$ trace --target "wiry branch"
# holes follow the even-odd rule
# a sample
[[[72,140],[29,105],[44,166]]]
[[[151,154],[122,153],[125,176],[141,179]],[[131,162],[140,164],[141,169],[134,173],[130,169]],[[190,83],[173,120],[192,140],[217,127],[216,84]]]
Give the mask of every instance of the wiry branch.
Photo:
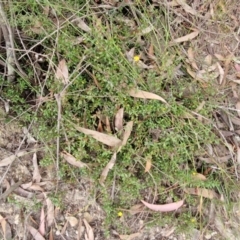
[[[7,56],[6,61],[7,72],[8,76],[7,78],[9,82],[12,82],[14,80],[15,76],[15,64],[17,68],[19,72],[19,73],[22,77],[26,78],[27,76],[24,72],[20,66],[15,54],[14,47],[14,39],[12,30],[6,16],[2,2],[0,0],[0,22],[1,28],[5,42]]]

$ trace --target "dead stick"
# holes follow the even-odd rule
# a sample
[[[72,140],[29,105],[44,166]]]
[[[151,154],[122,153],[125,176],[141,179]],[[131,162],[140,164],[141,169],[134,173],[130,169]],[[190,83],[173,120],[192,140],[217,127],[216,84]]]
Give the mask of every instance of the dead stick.
[[[10,25],[5,14],[2,2],[0,0],[0,22],[2,30],[4,36],[7,54],[7,59],[8,77],[8,81],[11,82],[14,80],[15,75],[14,66],[16,65],[17,68],[19,72],[19,75],[24,78],[27,78],[27,76],[25,72],[22,69],[16,57],[16,55],[14,49],[14,39],[12,30]]]
[[[19,181],[16,183],[15,183],[1,195],[0,194],[0,199],[1,199],[5,200],[8,196],[10,194],[22,184],[22,181],[21,180]]]

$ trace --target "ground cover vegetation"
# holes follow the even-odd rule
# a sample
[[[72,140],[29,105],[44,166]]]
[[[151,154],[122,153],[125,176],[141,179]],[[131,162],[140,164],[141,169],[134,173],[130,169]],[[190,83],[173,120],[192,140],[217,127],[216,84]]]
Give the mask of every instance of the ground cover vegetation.
[[[1,188],[5,203],[22,210],[23,230],[9,217],[10,213],[0,213],[10,230],[3,226],[2,235],[9,233],[14,240],[17,233],[36,239],[40,235],[46,239],[57,239],[61,236],[67,239],[94,239],[162,239],[183,234],[188,239],[195,233],[200,239],[212,235],[217,239],[235,239],[238,223],[238,213],[236,209],[239,193],[238,187],[239,157],[238,135],[239,123],[238,85],[239,69],[235,38],[230,44],[227,37],[234,36],[237,22],[233,8],[223,1],[196,3],[185,1],[39,1],[28,0],[1,3],[1,22],[2,26],[0,67],[1,105],[1,137],[9,140],[1,140],[1,147],[13,154],[1,159]],[[220,230],[228,220],[232,232]],[[20,175],[15,173],[21,164],[25,170]],[[7,128],[16,123],[14,133]],[[170,212],[166,213],[167,204],[173,207]],[[15,182],[20,182],[20,186],[25,192],[21,192]],[[148,237],[151,229],[156,238]],[[157,209],[159,204],[164,205],[162,211]],[[144,205],[141,200],[155,205]],[[33,194],[26,200],[26,194]],[[226,22],[230,15],[231,22]],[[181,206],[173,205],[181,202]],[[5,196],[4,192],[10,189]]]

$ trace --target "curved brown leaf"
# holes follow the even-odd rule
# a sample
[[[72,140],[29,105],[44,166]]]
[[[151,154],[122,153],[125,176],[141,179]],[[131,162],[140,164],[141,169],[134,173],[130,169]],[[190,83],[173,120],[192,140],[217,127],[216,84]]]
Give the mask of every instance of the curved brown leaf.
[[[107,176],[109,171],[112,169],[115,164],[117,157],[117,153],[115,152],[112,157],[111,159],[105,167],[102,172],[99,180],[99,181],[102,186]]]
[[[184,200],[182,200],[177,202],[161,205],[151,204],[146,202],[142,200],[140,201],[148,208],[154,211],[165,212],[175,211],[176,210],[182,206],[184,202]]]
[[[115,129],[118,131],[122,130],[123,126],[123,122],[124,108],[120,108],[117,112],[115,116]]]
[[[111,147],[113,147],[120,146],[122,141],[116,137],[114,137],[114,136],[102,133],[92,130],[81,127],[74,125],[76,130],[77,130],[83,133],[92,137],[98,141],[103,143]]]
[[[167,103],[166,100],[159,96],[159,95],[149,92],[136,89],[132,89],[129,91],[129,95],[133,97],[145,99],[149,99],[158,100],[162,101],[163,103]]]
[[[59,62],[55,75],[55,77],[61,81],[62,81],[63,84],[68,84],[69,82],[69,76],[68,69],[65,59],[63,59]]]
[[[62,157],[70,164],[77,167],[81,168],[88,167],[87,164],[83,163],[84,162],[79,161],[72,155],[65,151],[62,151],[61,154]]]
[[[199,32],[198,30],[195,31],[182,37],[178,38],[172,41],[176,42],[174,43],[179,43],[192,40],[194,38],[198,36]]]

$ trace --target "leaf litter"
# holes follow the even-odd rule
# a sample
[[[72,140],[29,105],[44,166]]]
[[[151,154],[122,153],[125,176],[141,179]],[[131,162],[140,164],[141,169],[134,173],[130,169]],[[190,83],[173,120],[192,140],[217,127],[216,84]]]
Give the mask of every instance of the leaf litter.
[[[136,89],[132,89],[129,91],[129,95],[133,97],[138,98],[147,99],[158,100],[162,102],[167,104],[166,100],[158,95],[153,93],[141,90]]]
[[[61,153],[61,157],[65,160],[70,164],[76,167],[83,168],[87,167],[89,166],[85,163],[81,162],[81,161],[76,159],[74,156],[69,153],[65,151],[62,151]]]
[[[100,177],[99,182],[102,186],[103,184],[106,179],[109,172],[114,166],[116,162],[117,157],[117,153],[116,152],[112,155],[111,159],[105,167],[102,172]]]
[[[37,154],[35,152],[33,155],[33,161],[32,159],[33,163],[33,169],[34,167],[33,174],[33,181],[36,181],[34,182],[39,183],[41,181],[41,177],[38,166],[37,158]]]
[[[173,40],[174,43],[180,43],[184,42],[189,41],[195,38],[199,35],[199,31],[197,30],[193,32],[184,36]]]
[[[211,199],[218,199],[221,197],[213,190],[202,188],[185,188],[184,191],[189,194],[195,195],[206,198]]]
[[[86,231],[84,235],[85,236],[85,240],[94,240],[94,233],[92,228],[89,224],[84,218],[83,221],[83,222],[86,228]]]
[[[78,222],[78,219],[76,217],[72,216],[67,216],[65,217],[66,219],[69,223],[71,227],[73,227],[77,226]]]
[[[150,170],[152,166],[152,160],[149,156],[146,161],[145,169],[145,173],[150,171]]]
[[[36,229],[30,225],[27,225],[27,228],[29,232],[30,232],[34,239],[35,240],[45,240],[45,238],[39,233],[40,232],[36,230],[38,229]]]
[[[41,235],[44,236],[46,232],[45,225],[45,216],[44,207],[42,207],[41,210],[40,219],[39,230],[38,230]]]
[[[45,195],[45,199],[47,206],[47,219],[46,217],[47,222],[47,226],[50,227],[51,227],[52,223],[53,225],[54,219],[54,206],[52,202],[48,196],[47,198],[47,194],[43,194]]]
[[[0,222],[2,230],[3,231],[0,231],[4,234],[2,236],[4,240],[12,239],[11,227],[10,226],[6,219],[7,218],[4,218],[0,213]],[[1,237],[1,232],[0,234]]]
[[[21,157],[27,154],[28,154],[28,152],[24,150],[22,151],[21,151],[16,154],[11,155],[7,157],[0,161],[0,167],[7,166],[13,163],[13,162],[16,158]]]
[[[56,79],[60,80],[64,85],[68,84],[69,82],[69,77],[68,68],[66,62],[66,61],[67,60],[64,59],[60,60],[60,61],[57,67],[57,69],[55,75]]]
[[[121,145],[121,140],[114,136],[103,133],[89,129],[77,126],[78,125],[73,124],[76,130],[77,130],[87,135],[92,137],[98,141],[111,147],[116,147]]]
[[[115,127],[116,131],[121,131],[123,127],[123,122],[124,108],[120,108],[117,112],[115,116]]]
[[[142,203],[148,208],[154,211],[164,212],[168,212],[177,210],[178,209],[182,206],[184,202],[183,200],[176,202],[165,204],[164,205],[152,204],[149,203],[144,201],[145,200],[141,200]]]

